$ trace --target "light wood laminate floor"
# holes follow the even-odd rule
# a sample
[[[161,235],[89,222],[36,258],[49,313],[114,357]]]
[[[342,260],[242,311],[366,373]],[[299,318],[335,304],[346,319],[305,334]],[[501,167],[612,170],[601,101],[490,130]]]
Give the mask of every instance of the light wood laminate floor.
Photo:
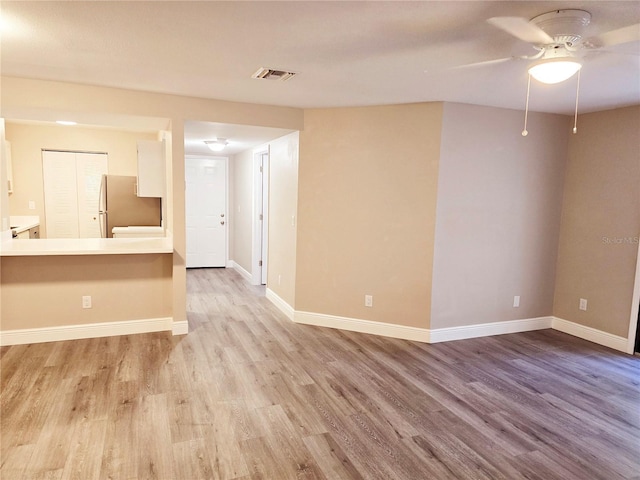
[[[180,337],[158,333],[7,347],[1,348],[1,440],[0,479],[157,479],[168,480],[223,479],[254,480],[321,479],[499,479],[588,480],[640,479],[640,360],[551,330],[429,345],[291,323],[264,298],[262,288],[249,286],[234,270],[205,269],[188,271],[188,303],[190,334]]]

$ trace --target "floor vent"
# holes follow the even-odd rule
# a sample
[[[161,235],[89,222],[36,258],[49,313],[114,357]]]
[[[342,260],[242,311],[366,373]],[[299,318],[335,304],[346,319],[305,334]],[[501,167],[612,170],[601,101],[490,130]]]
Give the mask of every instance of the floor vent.
[[[272,69],[265,68],[261,68],[250,77],[258,79],[264,79],[285,81],[291,78],[298,73],[288,71]]]

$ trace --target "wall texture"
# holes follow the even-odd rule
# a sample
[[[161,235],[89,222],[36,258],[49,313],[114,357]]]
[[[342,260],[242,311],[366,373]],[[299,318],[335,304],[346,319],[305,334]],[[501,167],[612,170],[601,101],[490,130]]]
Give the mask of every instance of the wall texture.
[[[494,108],[445,103],[444,110],[439,176],[431,320],[431,328],[442,328],[552,315],[555,271],[567,146],[570,127],[566,116],[531,113],[529,117],[529,134],[526,138],[520,134],[523,112]],[[520,296],[520,308],[513,308],[513,302],[515,295]]]
[[[40,232],[42,238],[46,238],[46,230],[43,189],[42,156],[41,149],[57,150],[103,152],[108,153],[108,174],[135,176],[137,172],[137,140],[157,140],[157,133],[120,131],[113,129],[82,127],[15,123],[6,122],[6,139],[11,142],[14,183],[14,192],[9,197],[10,215],[39,215],[41,221]],[[35,201],[36,210],[28,209],[28,201]]]
[[[234,156],[230,161],[231,196],[230,219],[232,226],[232,231],[230,237],[230,254],[233,261],[249,273],[252,273],[252,234],[253,212],[253,150],[248,150]]]
[[[442,110],[441,103],[372,107],[305,110],[305,129],[301,134],[299,185],[297,259],[295,310],[416,327],[428,328],[431,299],[431,280]],[[364,294],[373,295],[373,308],[364,307]]]
[[[0,294],[2,301],[2,315],[0,326],[1,331],[96,323],[172,317],[172,260],[169,254],[147,255],[52,256],[48,257],[2,257],[2,288]],[[82,309],[82,295],[92,295],[92,309]]]
[[[578,123],[579,133],[570,139],[567,174],[564,195],[555,295],[554,316],[625,338],[628,332],[640,232],[640,106],[626,108],[581,115]],[[579,310],[579,298],[587,299],[587,311]]]
[[[269,142],[269,216],[267,286],[289,305],[294,305],[297,286],[296,267],[297,237],[296,239],[298,215],[297,209],[299,188],[299,132],[295,132]]]
[[[8,195],[7,160],[5,153],[5,122],[3,118],[0,118],[0,241],[11,238],[11,234],[9,230],[9,208]]]

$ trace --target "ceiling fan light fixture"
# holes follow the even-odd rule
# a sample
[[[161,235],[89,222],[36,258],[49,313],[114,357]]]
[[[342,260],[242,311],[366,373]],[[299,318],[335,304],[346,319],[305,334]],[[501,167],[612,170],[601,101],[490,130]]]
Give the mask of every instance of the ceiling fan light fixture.
[[[210,151],[211,150],[215,152],[219,152],[224,150],[224,148],[230,143],[224,138],[215,138],[217,139],[206,141],[203,142],[209,147]]]
[[[538,81],[547,84],[554,84],[562,82],[570,78],[581,69],[582,63],[577,59],[573,57],[558,58],[544,59],[531,65],[528,71],[531,76]]]

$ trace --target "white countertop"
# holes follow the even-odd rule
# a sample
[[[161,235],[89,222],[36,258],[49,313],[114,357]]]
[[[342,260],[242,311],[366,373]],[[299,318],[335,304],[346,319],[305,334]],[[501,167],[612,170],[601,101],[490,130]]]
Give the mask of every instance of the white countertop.
[[[31,228],[39,226],[39,216],[10,216],[10,225],[15,232],[19,234]]]
[[[103,255],[140,254],[173,253],[173,244],[171,235],[166,237],[146,238],[113,238],[53,239],[14,239],[6,240],[0,243],[0,256],[48,256],[71,255]]]

